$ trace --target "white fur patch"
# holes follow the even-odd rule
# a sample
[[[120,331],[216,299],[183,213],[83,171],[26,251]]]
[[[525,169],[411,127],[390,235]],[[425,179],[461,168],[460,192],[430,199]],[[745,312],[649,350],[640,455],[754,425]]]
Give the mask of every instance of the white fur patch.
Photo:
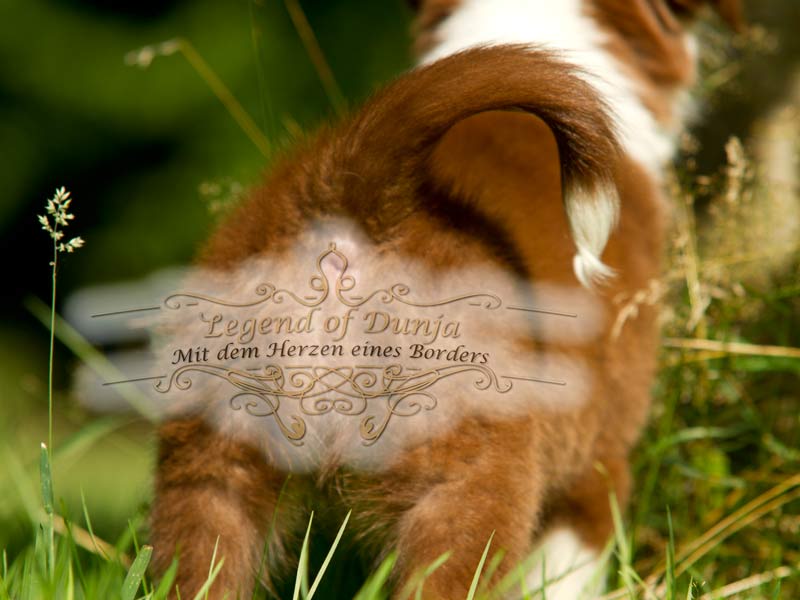
[[[533,567],[526,580],[527,586],[532,598],[544,597],[548,600],[584,600],[597,598],[602,592],[604,585],[604,567],[598,553],[585,545],[571,529],[560,528],[548,533],[541,545],[542,562]]]
[[[615,188],[610,186],[607,188],[591,192],[578,189],[567,190],[565,198],[566,210],[572,232],[578,251],[573,260],[573,267],[577,278],[584,287],[591,288],[593,284],[600,283],[614,274],[613,270],[601,262],[600,257],[605,247],[611,232],[617,223],[619,210],[619,197]]]
[[[404,449],[441,436],[470,416],[502,420],[524,418],[533,412],[574,411],[590,398],[595,380],[581,354],[551,347],[551,342],[578,348],[595,343],[606,315],[596,296],[576,286],[549,285],[544,281],[531,285],[487,259],[445,269],[402,255],[380,253],[356,225],[344,219],[321,219],[296,236],[293,247],[278,254],[254,256],[221,272],[199,269],[188,272],[152,317],[154,361],[148,371],[129,374],[129,381],[148,377],[147,383],[160,398],[160,413],[168,418],[188,413],[201,416],[216,429],[262,450],[266,459],[284,471],[307,472],[329,465],[379,471],[393,462]]]
[[[663,166],[673,155],[675,148],[675,133],[663,129],[640,99],[635,81],[628,77],[614,56],[602,48],[607,36],[592,18],[584,13],[584,0],[463,0],[455,12],[442,22],[436,32],[440,43],[422,58],[422,63],[429,63],[464,49],[479,45],[530,43],[560,52],[564,59],[582,68],[582,77],[596,89],[609,105],[615,116],[620,140],[628,155],[642,164],[655,177],[659,178]]]
[[[423,63],[431,62],[467,48],[479,45],[527,43],[558,51],[562,57],[580,67],[579,76],[593,86],[611,109],[619,140],[628,156],[640,163],[655,179],[660,180],[663,166],[674,155],[676,131],[667,131],[641,101],[636,82],[627,75],[615,57],[604,49],[606,36],[596,22],[584,12],[584,0],[561,0],[554,2],[539,0],[463,0],[458,9],[437,28],[438,45],[422,58]],[[615,189],[592,192],[581,190],[567,190],[565,196],[566,208],[577,249],[572,268],[581,284],[588,288],[612,276],[613,272],[600,258],[618,216],[618,197]],[[687,43],[691,49],[691,39],[687,37]]]

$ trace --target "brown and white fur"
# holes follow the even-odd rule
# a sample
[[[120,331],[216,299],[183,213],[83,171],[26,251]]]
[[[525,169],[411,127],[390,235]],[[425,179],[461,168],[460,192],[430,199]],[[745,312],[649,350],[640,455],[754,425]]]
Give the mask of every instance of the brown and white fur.
[[[664,229],[669,209],[660,189],[662,167],[671,158],[682,118],[681,98],[693,79],[693,47],[685,25],[702,3],[688,0],[428,0],[420,6],[419,41],[423,66],[398,79],[337,127],[326,129],[289,155],[214,234],[202,254],[201,265],[230,270],[252,256],[281,256],[313,221],[341,216],[357,224],[373,246],[371,253],[407,257],[434,272],[489,264],[529,280],[592,294],[604,309],[599,338],[561,348],[588,365],[593,385],[581,403],[553,410],[532,401],[528,413],[501,420],[471,414],[441,434],[405,449],[379,472],[360,472],[333,461],[289,479],[278,505],[287,474],[268,461],[259,449],[195,414],[173,418],[162,425],[152,529],[156,570],[163,573],[177,549],[181,555],[177,581],[183,597],[192,597],[206,578],[215,544],[225,564],[211,594],[249,597],[273,513],[277,510],[267,563],[270,574],[277,573],[313,507],[323,506],[341,517],[350,507],[355,511],[351,527],[377,559],[393,548],[399,553],[393,576],[396,596],[413,575],[449,550],[452,556],[425,581],[424,599],[464,598],[488,537],[494,532],[493,547],[506,553],[495,574],[497,580],[538,547],[545,549],[548,579],[569,572],[547,591],[547,598],[570,599],[596,594],[603,582],[595,561],[612,533],[609,491],[624,505],[629,495],[628,455],[645,422],[657,348],[656,309],[647,305],[614,336],[615,298],[645,289],[660,273]],[[738,17],[734,1],[715,3],[731,20]],[[530,573],[531,586],[541,577],[541,565]]]
[[[471,47],[526,43],[555,52],[581,69],[579,75],[592,86],[611,111],[624,155],[616,176],[621,196],[622,223],[605,252],[612,257],[618,247],[624,252],[640,252],[639,261],[650,262],[651,278],[657,277],[658,255],[633,240],[659,242],[669,210],[659,188],[664,167],[675,153],[677,140],[690,114],[688,91],[695,78],[696,41],[687,26],[704,4],[711,4],[732,28],[743,27],[739,0],[562,0],[554,3],[537,0],[424,0],[418,4],[417,49],[423,65]],[[576,598],[591,587],[591,578],[597,574],[592,558],[597,556],[598,549],[579,528],[557,527],[541,541],[548,579],[569,573],[548,589],[548,598]],[[582,230],[601,250],[617,222],[616,205],[598,202],[588,211],[566,205],[574,234]],[[515,138],[531,138],[528,131],[502,130],[504,116],[471,125],[462,135],[477,138],[484,135],[510,146]],[[610,258],[611,270],[598,260],[600,252],[581,257],[580,239],[576,236],[579,253],[575,259],[575,272],[582,283],[630,269],[617,267]],[[442,160],[457,164],[469,157],[459,155],[463,147],[456,143],[441,149]],[[647,218],[636,217],[634,205],[648,213]],[[629,224],[639,229],[636,233],[625,232]],[[533,580],[540,586],[542,577],[534,572]],[[649,316],[639,315],[638,321],[647,321]],[[633,369],[643,370],[640,362]]]

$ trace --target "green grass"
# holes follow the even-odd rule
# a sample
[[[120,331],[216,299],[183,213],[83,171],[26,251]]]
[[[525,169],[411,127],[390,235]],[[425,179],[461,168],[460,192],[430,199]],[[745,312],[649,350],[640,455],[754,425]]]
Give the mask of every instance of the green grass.
[[[663,351],[651,420],[634,455],[634,493],[628,514],[622,514],[611,497],[616,532],[605,554],[609,562],[608,598],[800,598],[800,362],[800,246],[769,250],[770,227],[761,223],[769,192],[735,155],[724,170],[709,177],[686,168],[679,172],[673,191],[677,213],[669,266],[663,282],[636,301],[665,301],[664,334],[670,341]],[[63,393],[64,381],[47,395],[47,349],[31,348],[25,358],[8,353],[0,363],[0,381],[9,394],[0,433],[0,599],[166,599],[178,564],[174,563],[160,583],[147,575],[151,549],[146,543],[154,441],[151,421],[146,416],[98,419],[85,413]],[[393,553],[371,572],[360,572],[341,548],[347,538],[349,514],[331,542],[315,535],[313,519],[308,523],[295,576],[286,585],[284,598],[341,598],[339,590],[347,588],[357,600],[387,598]],[[54,332],[63,347],[101,373],[109,374],[110,365],[40,303],[29,307]],[[223,85],[210,71],[204,77],[257,146],[266,152],[265,141]],[[501,555],[491,553],[491,539],[476,569],[468,597],[480,599]],[[314,40],[307,32],[303,39],[330,95],[341,95]],[[503,589],[519,589],[526,598],[546,598],[546,590],[526,590],[518,569],[499,583]],[[448,560],[445,553],[424,570],[408,591],[411,598],[422,598],[424,579]],[[224,564],[222,559],[209,565],[208,586]],[[53,410],[44,413],[33,399],[47,397]],[[49,453],[39,444],[50,437]],[[526,568],[537,562],[535,555],[526,561]],[[736,188],[734,203],[727,192]]]
[[[702,246],[700,234],[689,232],[694,243],[678,247],[671,260],[672,272],[682,273],[664,293],[672,312],[664,331],[673,340],[707,339],[746,342],[748,352],[695,350],[692,345],[664,348],[653,416],[635,456],[635,491],[629,516],[624,517],[613,502],[616,533],[610,553],[609,598],[682,598],[686,597],[793,598],[800,594],[796,568],[800,563],[800,464],[797,384],[800,365],[788,345],[800,329],[800,300],[796,283],[797,259],[762,283],[731,278],[746,288],[745,294],[718,294],[706,304],[691,331],[685,326],[694,312],[690,273],[695,273],[698,293],[703,294],[706,257],[686,251]],[[56,395],[55,444],[52,455],[42,449],[36,458],[37,441],[48,436],[48,416],[32,413],[22,426],[6,431],[0,486],[6,500],[0,518],[9,526],[3,540],[0,598],[165,598],[175,569],[159,584],[149,579],[146,569],[150,554],[145,527],[151,467],[152,427],[146,418],[94,418],[75,412],[66,398]],[[347,526],[346,520],[326,552],[309,522],[292,593],[292,598],[335,598],[337,589],[325,579],[342,580],[335,572],[349,569],[347,556],[335,553]],[[363,600],[385,597],[392,556],[367,579],[355,596]],[[69,329],[56,319],[56,336],[102,371],[102,359],[84,348]],[[480,597],[484,590],[479,583],[497,566],[488,544],[471,586],[470,597]],[[781,345],[787,356],[758,356],[758,344]],[[420,599],[423,579],[448,559],[446,554],[428,568],[410,594]],[[519,577],[512,573],[503,585],[519,587]],[[209,583],[221,567],[221,561],[209,566]],[[540,590],[527,590],[526,597],[543,597]],[[685,269],[686,261],[694,261],[696,269]],[[688,220],[678,220],[677,228],[686,227]],[[128,498],[113,493],[127,490]],[[348,581],[355,590],[360,582]]]

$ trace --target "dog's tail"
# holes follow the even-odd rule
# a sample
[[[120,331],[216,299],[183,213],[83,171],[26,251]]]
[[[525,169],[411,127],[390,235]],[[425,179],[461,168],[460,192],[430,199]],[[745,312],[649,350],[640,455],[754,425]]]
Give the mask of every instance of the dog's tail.
[[[522,45],[479,48],[465,51],[412,71],[374,97],[352,124],[341,151],[358,162],[359,175],[391,173],[404,180],[419,181],[425,178],[430,166],[429,161],[437,142],[458,122],[484,111],[519,110],[535,114],[551,128],[558,145],[561,164],[563,199],[576,249],[574,269],[579,281],[587,287],[613,273],[600,259],[618,215],[619,199],[613,176],[619,152],[612,120],[606,107],[593,88],[580,77],[575,66],[561,61],[555,53]]]

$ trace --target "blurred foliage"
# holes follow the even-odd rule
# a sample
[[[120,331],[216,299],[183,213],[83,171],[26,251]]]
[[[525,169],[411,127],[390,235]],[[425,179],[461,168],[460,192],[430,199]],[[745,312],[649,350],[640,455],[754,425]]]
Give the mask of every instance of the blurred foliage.
[[[70,188],[80,206],[81,229],[93,242],[62,274],[67,288],[89,282],[141,275],[160,265],[189,260],[209,226],[208,214],[198,195],[201,183],[229,177],[246,185],[256,181],[266,162],[194,71],[180,55],[158,58],[146,69],[124,65],[124,58],[131,50],[182,36],[190,41],[278,147],[288,139],[287,124],[307,130],[328,117],[332,111],[310,61],[281,2],[165,2],[117,3],[33,0],[25,3],[0,3],[0,88],[2,92],[0,124],[6,151],[2,179],[4,193],[0,213],[5,251],[23,244],[35,252],[28,216],[57,182]],[[409,64],[408,39],[409,15],[399,0],[387,3],[307,2],[306,9],[325,55],[347,97],[356,102]],[[31,256],[18,265],[18,284],[25,289],[43,289],[34,284],[36,257]]]
[[[32,506],[38,506],[36,471],[39,443],[46,435],[47,331],[21,307],[26,294],[49,297],[48,243],[35,218],[45,198],[62,184],[72,191],[77,218],[72,228],[88,245],[64,261],[59,277],[60,299],[83,285],[138,277],[163,266],[188,262],[213,223],[216,210],[257,180],[270,161],[251,142],[181,54],[155,58],[148,68],[125,65],[125,57],[139,48],[180,37],[189,40],[261,128],[276,152],[335,113],[282,1],[251,0],[247,2],[95,0],[0,0],[0,133],[5,154],[0,169],[0,246],[6,270],[0,329],[0,542],[12,558],[32,540]],[[794,151],[789,180],[800,176],[796,161],[800,119],[791,106],[800,104],[800,4],[794,0],[750,1],[747,10],[758,28],[731,43],[727,32],[704,25],[703,79],[698,91],[702,115],[679,160],[673,197],[689,218],[677,223],[666,285],[647,292],[638,301],[666,297],[665,329],[669,336],[800,347],[800,283],[797,247],[778,248],[778,233],[798,212],[796,185],[779,201],[770,171],[767,131],[784,131]],[[647,575],[663,560],[668,539],[667,508],[669,504],[679,549],[751,499],[800,470],[799,360],[670,349],[664,352],[653,419],[636,458],[637,487],[631,525],[637,571]],[[55,487],[67,513],[81,522],[81,488],[98,535],[131,544],[127,531],[142,529],[149,495],[153,450],[151,426],[129,417],[96,417],[68,397],[69,374],[76,359],[58,346]],[[410,66],[410,12],[403,1],[305,0],[301,3],[346,100],[355,106],[375,88]],[[796,499],[720,543],[688,572],[705,590],[779,565],[800,563],[800,508]],[[729,135],[743,139],[740,162],[731,159]],[[735,202],[726,204],[733,175],[741,179]],[[800,583],[785,582],[782,597],[798,597]],[[693,281],[686,260],[694,261],[699,281]],[[774,116],[781,104],[789,108],[784,121]],[[330,586],[349,577],[331,573]],[[769,597],[768,585],[751,597]]]
[[[334,112],[284,5],[280,0],[252,0],[227,3],[200,1],[7,0],[0,3],[0,135],[5,153],[0,169],[0,245],[6,270],[0,325],[0,449],[18,451],[22,467],[32,467],[45,422],[47,331],[21,307],[27,294],[49,299],[49,247],[35,217],[55,187],[65,185],[72,193],[77,217],[71,228],[91,243],[64,262],[59,272],[59,301],[83,285],[136,278],[164,266],[188,263],[213,224],[214,209],[229,196],[258,180],[268,163],[181,54],[158,57],[146,68],[126,64],[126,57],[140,48],[181,37],[189,41],[266,134],[276,153],[296,135],[334,117]],[[410,65],[410,13],[403,0],[377,3],[315,0],[302,5],[345,98],[355,104]],[[87,490],[87,503],[100,531],[112,537],[148,496],[151,459],[147,428],[134,424],[69,461],[54,464],[55,487],[73,509],[80,506],[80,488]],[[76,359],[61,345],[56,354],[57,397],[56,436],[57,446],[92,418],[68,397],[69,376]],[[10,477],[8,461],[0,469],[0,547],[24,543],[29,530],[13,488],[22,484]],[[108,479],[122,464],[127,475],[123,483]]]

